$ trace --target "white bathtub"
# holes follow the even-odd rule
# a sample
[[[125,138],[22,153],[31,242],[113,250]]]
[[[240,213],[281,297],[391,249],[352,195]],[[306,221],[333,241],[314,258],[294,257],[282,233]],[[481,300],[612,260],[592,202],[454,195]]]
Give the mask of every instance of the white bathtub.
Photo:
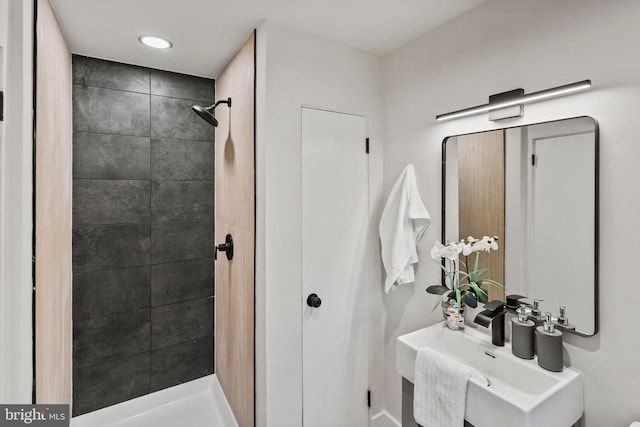
[[[121,403],[73,418],[71,422],[71,427],[213,427],[237,427],[238,425],[229,406],[225,396],[215,375],[211,375]]]

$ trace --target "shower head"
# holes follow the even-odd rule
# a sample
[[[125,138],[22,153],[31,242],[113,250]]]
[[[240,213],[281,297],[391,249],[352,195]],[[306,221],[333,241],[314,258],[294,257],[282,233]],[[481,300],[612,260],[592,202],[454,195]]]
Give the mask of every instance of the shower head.
[[[231,107],[232,99],[227,97],[227,100],[220,100],[208,107],[204,107],[197,105],[192,106],[192,110],[198,114],[202,118],[215,127],[218,127],[218,122],[214,115],[215,108],[220,104],[224,103]]]
[[[207,107],[203,107],[199,105],[194,105],[191,109],[195,112],[202,118],[215,127],[217,127],[218,123],[217,119],[213,115],[214,110],[214,106]]]

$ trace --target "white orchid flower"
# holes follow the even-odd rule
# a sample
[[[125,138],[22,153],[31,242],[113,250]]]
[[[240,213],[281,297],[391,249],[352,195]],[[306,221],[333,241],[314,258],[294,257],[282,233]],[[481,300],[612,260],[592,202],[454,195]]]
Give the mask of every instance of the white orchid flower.
[[[448,243],[448,244],[444,246],[441,252],[442,256],[443,257],[448,259],[452,261],[454,261],[458,259],[458,255],[462,250],[462,248],[456,243]]]
[[[431,250],[431,256],[435,261],[439,261],[443,256],[442,255],[442,249],[445,247],[438,241],[437,240]]]
[[[497,242],[498,238],[497,236],[493,236],[491,239],[490,244],[491,249],[494,250],[498,250],[498,244]]]
[[[443,245],[437,240],[431,251],[431,256],[433,260],[439,261],[442,257],[453,261],[458,259],[458,255],[463,249],[456,243],[450,243]]]
[[[478,246],[477,251],[484,251],[489,252],[492,250],[496,250],[498,249],[497,238],[495,237],[483,236],[483,238],[477,243],[473,246]]]
[[[467,256],[474,252],[475,252],[475,248],[473,247],[476,246],[469,243],[465,243],[464,241],[461,241],[459,245],[460,246],[462,247],[462,254],[465,256]]]

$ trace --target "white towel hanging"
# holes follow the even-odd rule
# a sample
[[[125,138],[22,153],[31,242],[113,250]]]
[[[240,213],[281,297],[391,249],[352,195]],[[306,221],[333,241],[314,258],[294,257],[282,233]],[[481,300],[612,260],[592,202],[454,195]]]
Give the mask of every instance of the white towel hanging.
[[[481,381],[485,381],[483,377],[473,368],[449,356],[428,347],[423,347],[418,350],[415,367],[414,408],[414,418],[421,425],[425,427],[463,427],[466,404],[466,394],[469,379],[473,377]]]
[[[415,281],[413,264],[418,262],[416,245],[430,224],[430,216],[421,199],[418,190],[413,166],[409,164],[404,169],[395,183],[391,191],[382,215],[379,228],[382,250],[382,261],[387,274],[385,285],[385,292],[388,293],[395,286],[411,283]]]

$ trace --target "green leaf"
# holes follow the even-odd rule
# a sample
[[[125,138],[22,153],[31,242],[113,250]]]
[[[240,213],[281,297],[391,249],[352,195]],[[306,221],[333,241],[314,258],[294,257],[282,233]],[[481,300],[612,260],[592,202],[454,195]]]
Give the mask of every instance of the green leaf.
[[[482,303],[487,303],[488,301],[488,295],[486,294],[480,294],[479,297],[479,301]]]
[[[448,297],[451,292],[451,290],[449,290],[449,291],[440,296],[437,300],[435,304],[432,309],[433,312],[439,305],[441,305],[443,300]]]
[[[473,289],[473,291],[477,297],[481,297],[479,296],[483,295],[487,296],[486,291],[485,291],[480,287],[478,286],[476,282],[472,282],[469,286]]]
[[[475,281],[475,282],[479,281],[481,277],[488,269],[489,268],[485,268],[476,271],[472,271],[469,275],[470,277],[470,281]]]
[[[477,307],[477,301],[475,295],[472,293],[466,293],[462,298],[462,302],[463,302],[470,307],[475,308]]]
[[[482,284],[486,284],[491,286],[503,288],[503,285],[493,280],[489,279],[483,279],[482,282]]]
[[[466,278],[471,276],[473,273],[474,272],[470,273],[466,273],[461,271],[460,280],[461,281],[465,280]]]
[[[428,287],[427,286],[426,292],[430,293],[431,294],[442,295],[446,292],[451,290],[448,287],[440,285],[432,285]]]

